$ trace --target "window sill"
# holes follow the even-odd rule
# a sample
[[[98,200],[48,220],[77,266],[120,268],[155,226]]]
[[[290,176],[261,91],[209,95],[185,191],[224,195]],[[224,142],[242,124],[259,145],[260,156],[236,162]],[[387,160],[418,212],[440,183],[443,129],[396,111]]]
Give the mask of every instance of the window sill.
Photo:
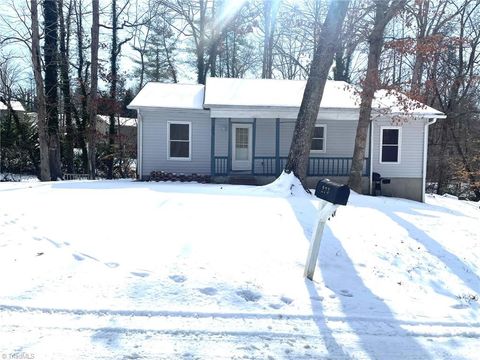
[[[167,157],[167,160],[172,161],[191,161],[191,157],[187,158],[179,157]]]

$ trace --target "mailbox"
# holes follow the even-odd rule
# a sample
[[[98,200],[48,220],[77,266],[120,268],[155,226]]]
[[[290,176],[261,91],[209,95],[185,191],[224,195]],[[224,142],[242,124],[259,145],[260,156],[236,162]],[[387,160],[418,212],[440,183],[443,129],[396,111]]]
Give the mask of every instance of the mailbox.
[[[321,199],[337,205],[346,205],[349,197],[350,192],[350,188],[346,185],[339,184],[331,181],[327,179],[323,179],[318,182],[316,187],[315,196]]]

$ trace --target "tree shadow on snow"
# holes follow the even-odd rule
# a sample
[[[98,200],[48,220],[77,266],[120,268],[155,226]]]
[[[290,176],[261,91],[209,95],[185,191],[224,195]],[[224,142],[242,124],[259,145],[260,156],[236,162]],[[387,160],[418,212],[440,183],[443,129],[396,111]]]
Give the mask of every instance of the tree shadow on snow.
[[[120,344],[119,345],[120,336],[125,329],[120,329],[105,327],[107,328],[102,328],[96,329],[95,333],[91,337],[91,342],[99,343],[103,346],[107,348],[118,348]]]
[[[348,256],[340,241],[332,233],[327,224],[323,235],[322,244],[329,243],[329,247],[343,254],[342,267],[328,266],[322,263],[322,250],[320,250],[318,271],[320,272],[325,284],[329,286],[339,300],[346,321],[357,337],[365,353],[371,358],[409,358],[430,359],[431,357],[423,347],[401,327],[401,322],[396,319],[390,308],[367,287],[357,272],[352,261]],[[323,337],[328,350],[333,358],[344,357],[349,357],[335,339],[325,319],[322,308],[316,300],[321,298],[317,292],[313,282],[305,280],[306,285],[311,301],[316,324]],[[318,211],[310,200],[290,198],[288,200],[299,222],[303,228],[306,239],[310,240],[316,215]],[[362,301],[363,305],[374,304],[374,310],[381,315],[382,321],[387,324],[388,332],[383,333],[383,329],[378,329],[372,334],[368,326],[369,313],[360,313],[351,306],[356,302]],[[342,278],[347,279],[351,287],[346,295],[341,289],[346,289],[337,280]],[[367,317],[367,321],[358,321],[359,315]]]
[[[449,251],[424,231],[400,216],[399,213],[412,214],[419,217],[426,216],[417,210],[432,210],[429,205],[418,204],[419,206],[414,202],[407,202],[408,207],[404,205],[396,207],[394,211],[387,207],[382,208],[381,211],[392,220],[408,232],[408,236],[424,246],[428,253],[435,257],[447,267],[454,274],[465,283],[465,285],[478,294],[480,294],[480,277],[476,274],[475,270],[471,268],[457,256]],[[440,208],[442,212],[446,212],[444,208]]]
[[[366,286],[356,270],[352,261],[339,240],[335,237],[327,226],[324,233],[324,241],[329,243],[338,253],[342,254],[342,268],[326,267],[322,262],[323,257],[319,256],[319,264],[320,272],[325,284],[330,286],[335,292],[347,321],[352,330],[356,333],[364,351],[368,354],[370,358],[427,359],[432,358],[421,345],[401,327],[401,322],[397,320],[388,306]],[[373,309],[387,326],[388,330],[384,328],[372,333],[368,326],[369,313],[359,314],[367,317],[367,321],[358,321],[358,310],[353,310],[352,306],[355,301],[362,301],[364,305],[372,304]],[[337,283],[339,278],[347,278],[351,288],[346,296],[343,290],[345,286]],[[343,275],[337,274],[340,269]]]

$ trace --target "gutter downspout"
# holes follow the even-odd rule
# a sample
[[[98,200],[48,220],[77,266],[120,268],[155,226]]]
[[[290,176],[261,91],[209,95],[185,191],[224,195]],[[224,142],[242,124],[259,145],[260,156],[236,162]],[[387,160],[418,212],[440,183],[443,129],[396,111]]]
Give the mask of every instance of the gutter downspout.
[[[374,132],[373,131],[374,122],[373,119],[370,123],[370,127],[369,146],[369,194],[372,195],[373,185],[372,186],[373,170],[373,136]]]
[[[140,109],[140,108],[137,109],[138,113],[138,117],[137,136],[137,168],[138,178],[139,180],[143,180],[142,172],[143,168],[143,122],[142,115]]]
[[[423,159],[422,188],[422,202],[425,202],[426,180],[427,166],[428,141],[428,138],[429,126],[433,124],[437,121],[437,118],[433,118],[429,120],[428,120],[424,127],[424,140],[423,155]]]

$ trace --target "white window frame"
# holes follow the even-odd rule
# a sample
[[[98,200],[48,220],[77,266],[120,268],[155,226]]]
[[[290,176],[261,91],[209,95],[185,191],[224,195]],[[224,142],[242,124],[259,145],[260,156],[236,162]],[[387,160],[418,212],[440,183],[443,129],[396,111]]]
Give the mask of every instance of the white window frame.
[[[192,123],[189,121],[167,121],[167,159],[169,160],[182,161],[191,161],[192,155]],[[170,144],[171,140],[170,137],[170,125],[173,124],[188,125],[189,127],[189,157],[171,157],[170,154]]]
[[[380,129],[380,136],[379,163],[382,164],[399,164],[401,163],[401,159],[402,137],[402,127],[398,126],[381,126]],[[382,161],[383,145],[383,130],[389,130],[393,129],[398,130],[398,153],[397,160],[396,162],[386,161]]]
[[[322,153],[326,153],[327,143],[327,125],[325,124],[315,124],[315,127],[323,127],[324,131],[323,144],[323,150],[317,150],[311,149],[310,152],[315,154]],[[314,139],[313,137],[312,140]]]

